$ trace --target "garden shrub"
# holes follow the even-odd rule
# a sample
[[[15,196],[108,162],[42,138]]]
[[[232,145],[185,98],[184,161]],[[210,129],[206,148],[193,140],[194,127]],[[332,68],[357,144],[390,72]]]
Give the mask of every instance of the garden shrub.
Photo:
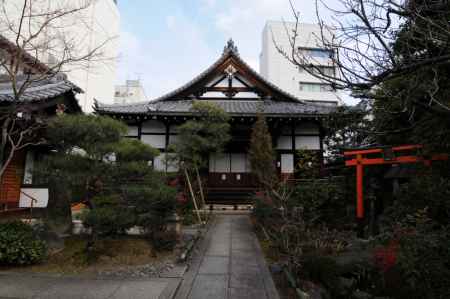
[[[398,299],[409,298],[450,298],[450,228],[448,221],[450,214],[450,179],[430,174],[414,178],[408,183],[403,186],[393,206],[388,210],[383,218],[382,233],[379,238],[383,242],[390,244],[394,243],[399,245],[396,252],[393,271],[380,271],[384,273],[386,292],[389,296]],[[392,284],[399,280],[406,288],[399,289],[391,288]]]
[[[176,189],[172,187],[167,186],[162,180],[158,180],[154,186],[147,187],[145,186],[129,186],[125,192],[125,195],[130,205],[134,207],[134,212],[136,216],[136,225],[142,227],[148,235],[152,235],[154,232],[165,231],[167,224],[167,218],[174,213],[176,206]]]
[[[335,260],[329,257],[324,256],[312,255],[305,255],[302,259],[302,267],[301,269],[302,273],[298,273],[300,276],[321,284],[327,287],[332,293],[336,291],[339,287],[339,281],[340,269],[338,265]]]
[[[87,211],[82,217],[83,222],[87,227],[91,228],[100,235],[113,235],[124,234],[126,230],[134,226],[135,218],[130,208],[122,204],[120,198],[117,196],[97,196],[91,200],[95,204],[95,208]]]
[[[269,223],[270,218],[276,217],[280,214],[277,211],[276,207],[271,199],[263,192],[257,192],[255,196],[254,197],[254,203],[253,214],[255,217],[260,223],[264,225]]]
[[[304,220],[311,224],[316,224],[320,222],[324,222],[330,225],[332,224],[336,226],[353,220],[346,215],[346,210],[347,200],[345,192],[346,187],[344,181],[332,180],[312,180],[299,182],[296,186],[293,187],[293,193],[288,203],[289,211],[294,207],[302,207]]]
[[[409,295],[401,298],[415,298],[419,299],[450,298],[450,228],[448,227],[442,229],[433,231],[413,231],[404,235],[399,238],[400,248],[398,259],[398,266],[401,272],[404,283],[409,286],[410,290],[414,290],[413,295]]]
[[[46,243],[35,236],[35,233],[32,227],[19,221],[4,223],[0,224],[0,265],[27,265],[39,263],[46,257],[47,249]]]

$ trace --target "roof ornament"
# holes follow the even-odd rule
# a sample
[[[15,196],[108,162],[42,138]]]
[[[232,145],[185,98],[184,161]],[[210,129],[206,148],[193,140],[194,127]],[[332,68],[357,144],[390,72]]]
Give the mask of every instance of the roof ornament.
[[[225,47],[224,46],[224,50],[223,54],[228,54],[226,53],[232,52],[236,54],[240,54],[239,53],[238,49],[234,42],[232,38],[230,38],[227,43]]]
[[[235,74],[237,71],[234,67],[233,65],[229,65],[224,71],[224,72],[227,76],[229,78],[233,78]]]

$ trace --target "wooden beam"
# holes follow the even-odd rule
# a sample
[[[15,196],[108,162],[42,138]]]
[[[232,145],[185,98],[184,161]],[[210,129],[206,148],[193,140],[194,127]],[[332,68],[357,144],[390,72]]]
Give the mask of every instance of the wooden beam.
[[[255,92],[255,89],[253,88],[241,87],[207,87],[204,89],[208,92],[227,92],[231,91],[242,92]]]
[[[385,160],[382,158],[361,158],[360,163],[364,165],[381,165],[394,164],[417,163],[422,162],[427,164],[432,161],[442,161],[448,159],[448,155],[444,154],[434,155],[429,159],[426,159],[422,157],[414,156],[403,156],[397,157],[392,160]],[[357,157],[356,159],[349,160],[345,162],[346,166],[357,166],[359,162]],[[357,155],[362,155],[361,153]]]
[[[404,156],[400,157],[396,157],[395,159],[391,160],[385,160],[382,158],[360,158],[360,160],[356,159],[354,159],[346,161],[346,166],[357,166],[358,164],[367,165],[372,165],[393,164],[414,163],[425,161],[423,160],[426,160],[422,158],[418,158],[417,156]],[[358,156],[362,156],[362,154],[358,154]]]
[[[373,149],[360,150],[350,151],[346,151],[344,152],[344,156],[352,156],[360,154],[366,154],[381,153],[383,152],[383,148],[377,148]],[[392,150],[393,152],[410,150],[421,149],[424,147],[421,145],[407,145],[405,146],[400,146],[392,147]]]

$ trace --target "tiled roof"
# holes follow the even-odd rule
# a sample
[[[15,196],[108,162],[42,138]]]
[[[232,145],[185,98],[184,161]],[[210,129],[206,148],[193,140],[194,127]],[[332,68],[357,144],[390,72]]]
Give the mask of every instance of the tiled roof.
[[[293,102],[282,102],[270,100],[235,100],[202,100],[216,104],[226,112],[235,115],[254,115],[259,112],[271,115],[283,115],[302,114],[307,115],[328,114],[334,111],[337,107],[333,106],[320,105],[311,103]],[[105,105],[97,103],[97,111],[101,111],[101,114],[187,114],[191,113],[193,100],[181,100],[177,101],[161,101],[141,103],[130,105]]]
[[[97,102],[95,104],[95,109],[98,114],[146,114],[150,115],[165,114],[190,114],[193,101],[197,99],[194,95],[186,96],[191,88],[200,88],[214,72],[218,68],[229,59],[242,66],[246,74],[259,83],[266,90],[270,90],[272,95],[254,99],[245,99],[237,97],[231,98],[220,98],[198,99],[198,100],[214,102],[228,113],[238,115],[253,115],[260,111],[265,114],[284,115],[302,114],[313,115],[329,114],[335,110],[337,106],[321,103],[312,103],[309,101],[303,101],[288,93],[281,89],[264,78],[241,59],[237,49],[231,39],[225,47],[222,55],[213,65],[189,82],[181,87],[152,101],[125,105],[107,105]]]
[[[39,78],[35,77],[28,82],[32,82],[25,90],[25,92],[21,95],[20,100],[22,102],[35,102],[53,98],[71,91],[75,93],[82,93],[81,89],[66,79],[66,76],[62,74],[52,75],[47,77]],[[0,102],[12,102],[15,98],[11,82],[5,77],[2,81],[0,77]],[[19,87],[23,85],[26,77],[23,77],[17,81]]]

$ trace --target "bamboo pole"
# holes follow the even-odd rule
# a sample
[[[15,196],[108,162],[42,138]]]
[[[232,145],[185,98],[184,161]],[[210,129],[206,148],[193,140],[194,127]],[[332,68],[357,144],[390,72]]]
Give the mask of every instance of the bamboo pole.
[[[195,198],[195,196],[191,183],[189,176],[189,175],[186,168],[184,168],[184,171],[188,185],[193,201],[195,210],[200,224],[202,224],[202,220],[199,212],[197,202]]]
[[[202,202],[202,206],[203,208],[206,204],[205,197],[203,192],[203,188],[200,176],[199,171],[197,166],[195,166],[195,169],[197,178],[197,182],[199,186],[200,192]]]

